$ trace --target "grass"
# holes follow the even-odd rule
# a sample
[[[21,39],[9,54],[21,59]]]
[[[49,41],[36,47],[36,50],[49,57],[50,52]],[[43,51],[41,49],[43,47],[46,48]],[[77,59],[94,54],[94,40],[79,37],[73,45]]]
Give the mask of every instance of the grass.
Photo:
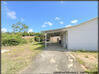
[[[2,55],[1,53],[1,73],[4,74],[15,74],[22,70],[26,67],[32,62],[33,62],[33,60],[34,56],[35,56],[42,51],[43,47],[43,45],[39,43],[36,43],[36,45],[31,43],[26,44],[17,46],[9,47],[5,47],[1,48],[4,49],[9,48],[11,51],[3,53]]]
[[[83,65],[86,69],[85,72],[90,72],[90,74],[95,74],[93,73],[98,74],[96,73],[98,70],[98,52],[94,51],[74,51],[72,52],[71,52],[76,58],[79,63],[79,64]]]
[[[80,60],[82,59],[77,58],[77,60],[79,63],[84,65],[84,61]]]
[[[88,58],[87,54],[85,57],[86,58]]]

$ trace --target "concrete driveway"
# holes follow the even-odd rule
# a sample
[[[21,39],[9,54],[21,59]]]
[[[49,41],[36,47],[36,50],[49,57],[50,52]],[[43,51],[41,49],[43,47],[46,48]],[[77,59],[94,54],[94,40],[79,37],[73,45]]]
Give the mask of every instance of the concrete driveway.
[[[76,61],[76,59],[72,56],[71,55],[69,52],[63,50],[67,50],[65,49],[64,49],[58,46],[50,46],[46,48],[43,52],[36,56],[32,64],[27,68],[23,71],[22,70],[21,74],[52,74],[56,72],[82,72],[83,70],[80,66]]]

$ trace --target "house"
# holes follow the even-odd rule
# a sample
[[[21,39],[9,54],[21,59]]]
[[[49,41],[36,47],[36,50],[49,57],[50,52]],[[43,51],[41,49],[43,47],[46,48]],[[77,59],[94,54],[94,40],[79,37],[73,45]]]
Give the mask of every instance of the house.
[[[41,32],[45,33],[45,46],[46,48],[48,44],[52,42],[50,42],[50,37],[60,36],[60,42],[61,40],[60,45],[68,50],[93,50],[97,51],[98,49],[98,18],[94,18],[90,20],[89,20],[78,25],[67,27],[64,28],[51,30],[43,31]],[[49,39],[49,41],[46,40]],[[58,44],[58,41],[57,42]]]

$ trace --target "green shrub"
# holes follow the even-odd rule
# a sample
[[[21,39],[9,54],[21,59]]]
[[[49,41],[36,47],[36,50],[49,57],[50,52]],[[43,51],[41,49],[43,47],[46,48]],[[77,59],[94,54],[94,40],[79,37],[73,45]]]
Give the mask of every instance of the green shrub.
[[[44,40],[44,36],[40,36],[39,38],[39,36],[35,36],[34,40],[38,42],[43,42]]]
[[[26,43],[26,41],[27,40],[23,39],[22,38],[20,35],[16,34],[8,34],[4,33],[2,34],[1,43],[2,45],[7,46],[17,45]]]
[[[35,41],[40,42],[40,37],[36,36],[35,35],[35,39],[34,37]]]

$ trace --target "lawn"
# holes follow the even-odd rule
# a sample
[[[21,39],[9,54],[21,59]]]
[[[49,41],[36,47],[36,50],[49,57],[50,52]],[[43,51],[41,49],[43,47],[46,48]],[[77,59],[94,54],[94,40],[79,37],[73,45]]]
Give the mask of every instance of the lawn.
[[[82,52],[84,51],[75,51],[77,52],[72,52],[72,53],[76,58],[77,60],[85,71],[88,72],[97,72],[98,70],[98,52],[89,51],[91,52],[86,51]]]
[[[2,47],[2,51],[4,49],[8,49],[11,51],[3,53],[1,55],[1,69],[2,67],[1,72],[3,74],[15,74],[27,67],[29,64],[33,62],[33,58],[42,51],[43,47],[44,46],[40,43],[39,43],[31,44],[33,43],[30,43],[21,45],[15,46],[10,47],[12,46],[6,47]]]

